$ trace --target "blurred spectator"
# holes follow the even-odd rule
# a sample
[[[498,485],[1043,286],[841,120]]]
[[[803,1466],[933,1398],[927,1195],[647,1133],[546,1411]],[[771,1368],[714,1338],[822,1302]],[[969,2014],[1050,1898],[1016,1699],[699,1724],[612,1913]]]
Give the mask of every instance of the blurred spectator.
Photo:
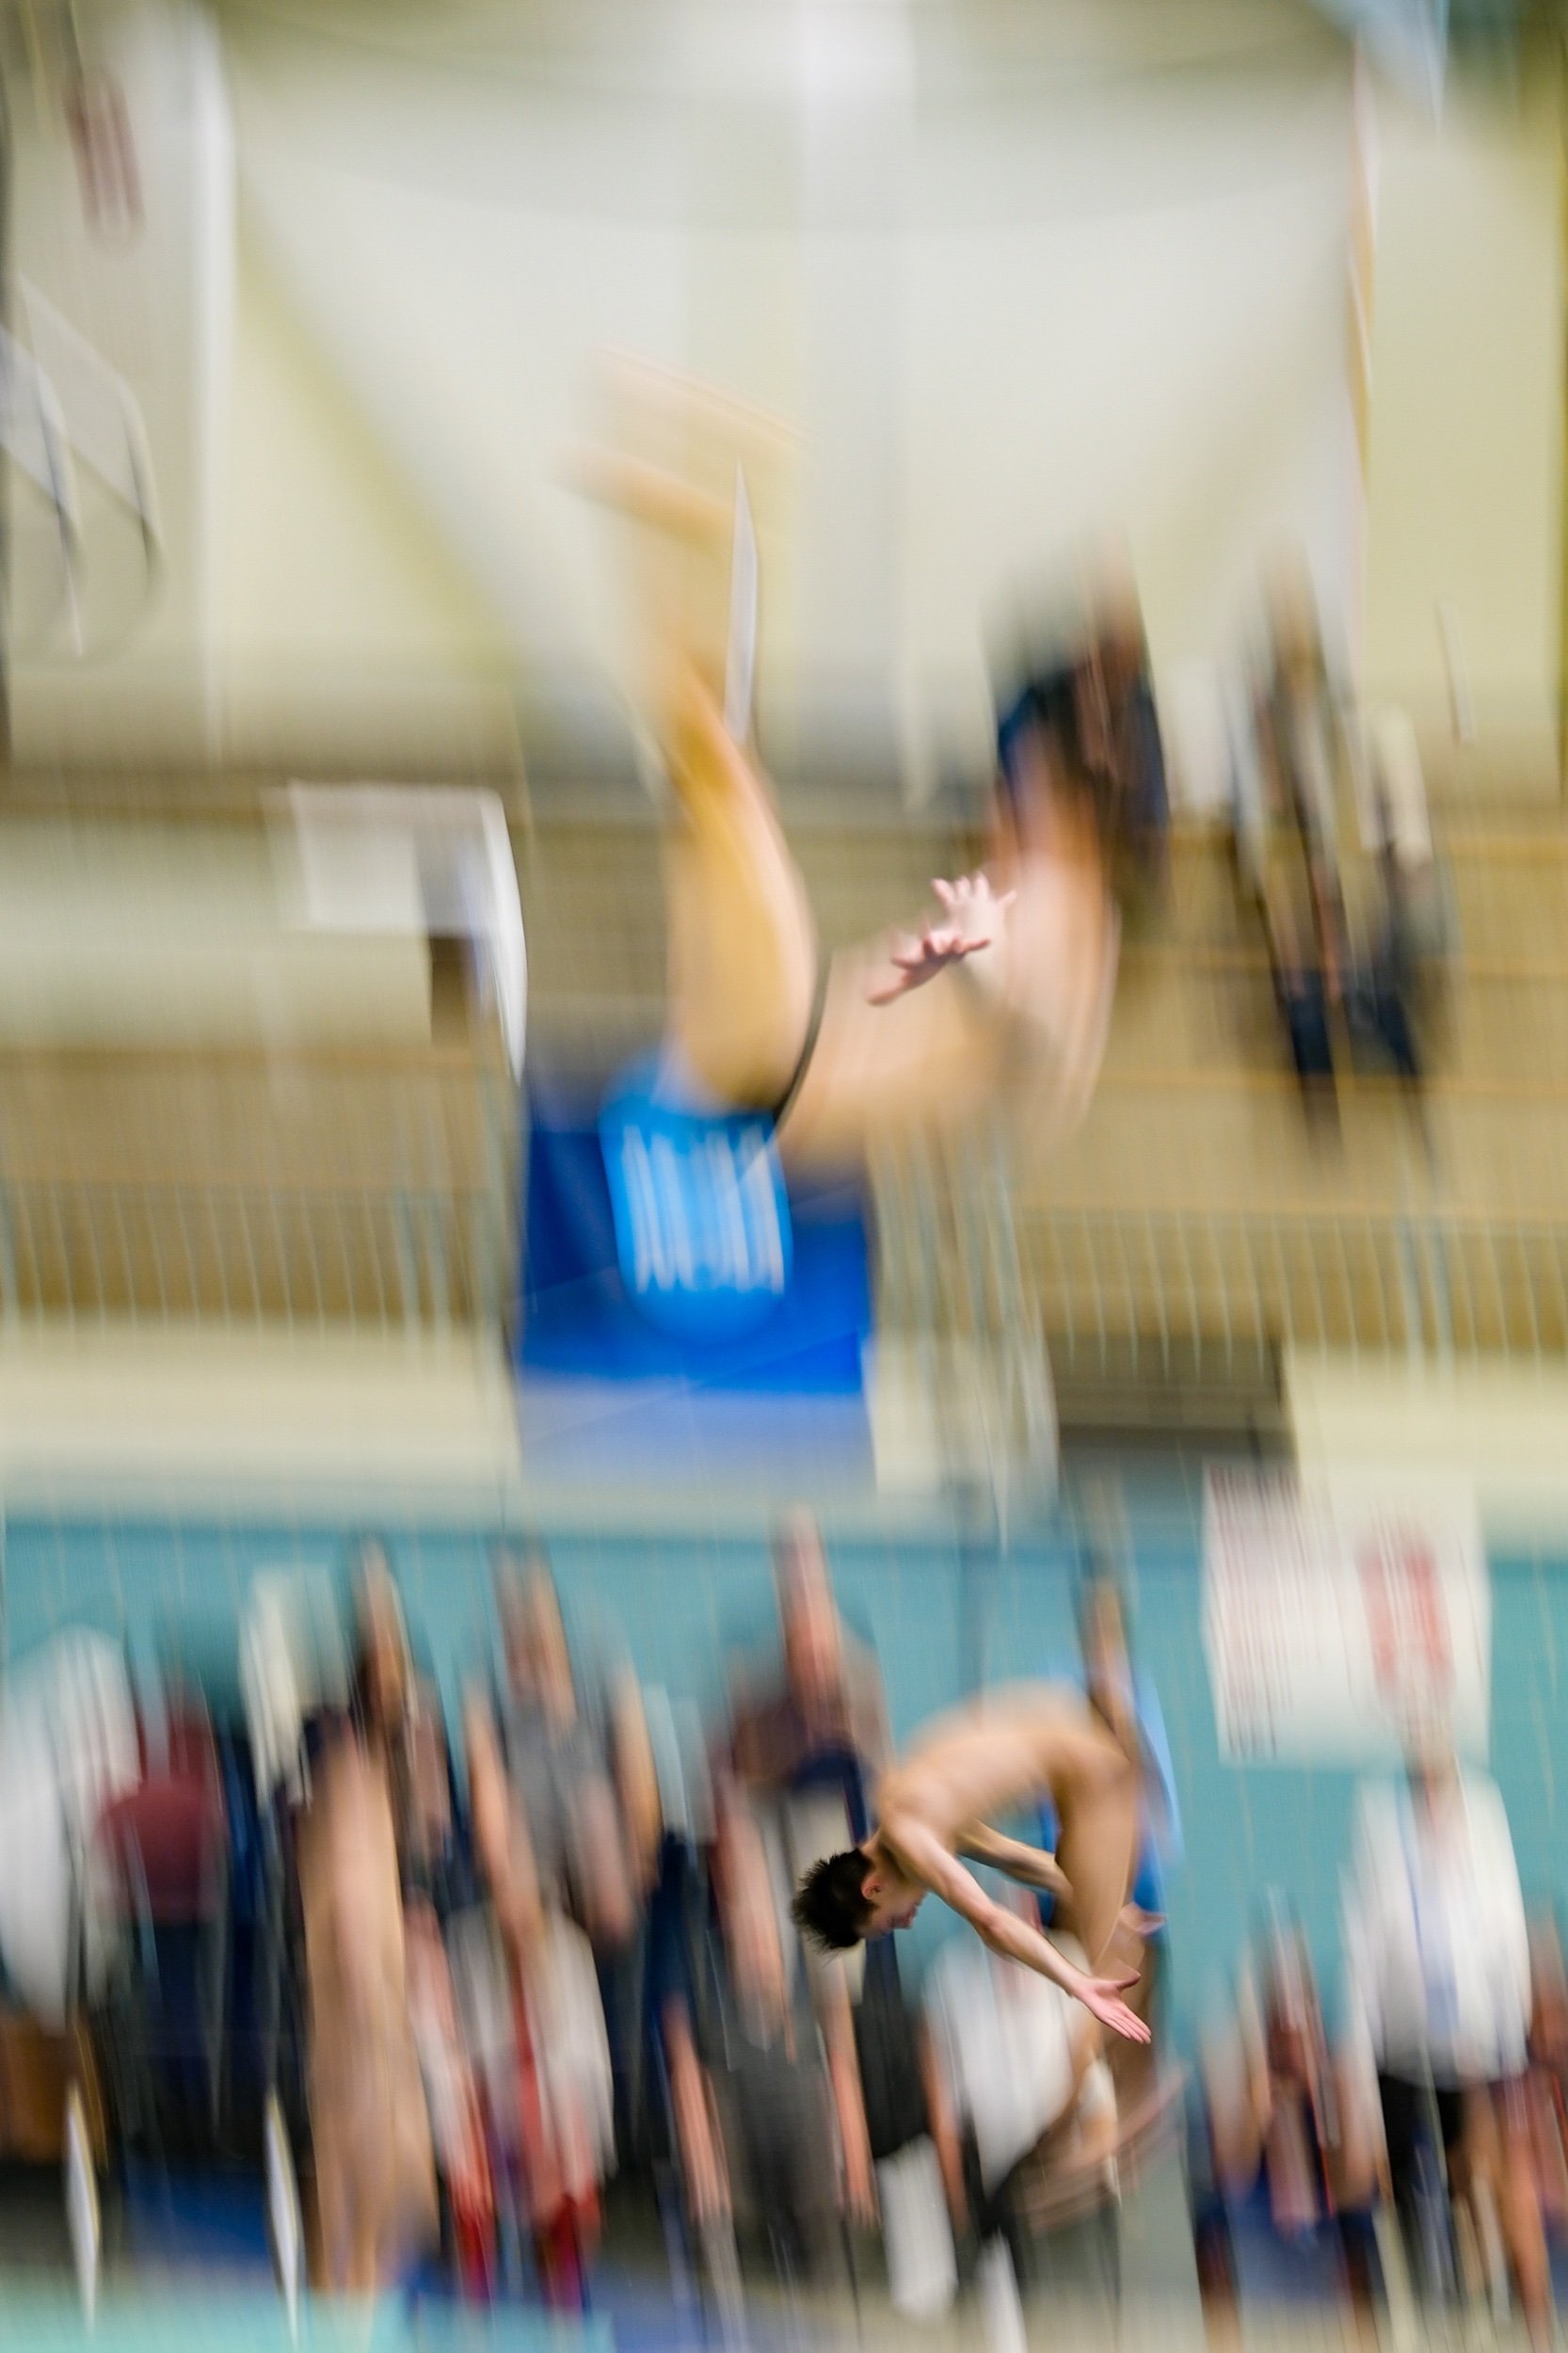
[[[614,2076],[606,2006],[619,2025],[635,2005],[635,1957],[630,1945],[658,1848],[657,1793],[639,1695],[630,1675],[619,1678],[593,1715],[583,1703],[549,1566],[537,1553],[526,1565],[504,1554],[497,1563],[496,1594],[502,1631],[504,1683],[496,1706],[476,1692],[468,1706],[467,1735],[475,1852],[501,1929],[501,1953],[470,1962],[485,2015],[484,2039],[515,2071],[507,2109],[517,2189],[548,2298],[569,2309],[581,2303],[599,2231],[598,2189],[614,2158]],[[596,1978],[589,1946],[574,1922],[603,1950],[603,1974]]]
[[[629,2146],[634,2126],[644,1961],[638,1932],[660,1858],[659,1796],[641,1691],[626,1661],[574,1660],[568,1643],[557,1591],[545,1555],[537,1548],[522,1559],[504,1550],[496,1560],[494,1584],[503,1651],[503,1687],[497,1702],[498,1741],[513,1794],[512,1835],[531,1847],[528,1865],[547,1907],[578,1921],[595,1947],[616,2091],[617,2137]]]
[[[781,1529],[774,1549],[781,1657],[734,1697],[730,1748],[736,1769],[761,1811],[775,1855],[774,1897],[784,1935],[790,1891],[811,1862],[868,1834],[870,1785],[888,1753],[887,1720],[876,1665],[841,1625],[819,1529],[809,1514],[796,1512]],[[920,2035],[904,1993],[892,1939],[869,1945],[857,1972],[841,1961],[816,1964],[814,1975],[851,2214],[868,2221],[880,2207],[895,2303],[923,2303],[925,2268],[916,2239],[926,2234],[936,2191],[934,2152],[929,2145]]]
[[[199,1697],[185,1692],[178,1708],[166,1705],[156,1745],[144,1736],[144,1768],[138,1786],[117,1799],[99,1816],[89,1879],[92,1900],[104,1902],[118,1929],[118,1959],[100,2031],[122,2135],[161,2154],[212,2155],[219,2127],[225,2070],[222,2045],[230,2022],[228,1993],[230,1881],[228,1824],[216,1736]]]
[[[240,1683],[250,1742],[259,1808],[276,1828],[303,1793],[308,1727],[329,1718],[344,1705],[348,1674],[340,1599],[328,1578],[305,1572],[274,1572],[259,1575],[251,1583],[240,1634]]]
[[[995,2349],[1022,2341],[1018,2292],[1029,2281],[1028,2233],[1016,2196],[1018,2175],[1048,2141],[1054,2174],[1101,2177],[1104,2196],[1114,2195],[1117,2111],[1098,2024],[1050,1982],[999,1958],[974,1940],[961,1938],[945,1946],[931,1974],[925,2005],[932,2030],[931,2105],[943,2176],[955,2225],[971,2220],[980,2249],[979,2276],[989,2343]],[[1024,1910],[1028,1900],[1022,1890],[1007,1888],[1000,1899]]]
[[[458,2017],[446,1943],[447,1929],[474,1900],[475,1881],[456,1802],[450,1748],[437,1691],[414,1668],[402,1609],[383,1547],[371,1542],[360,1552],[350,1705],[360,1733],[387,1778],[402,1895],[410,2021],[429,2112],[442,2197],[440,2220],[448,2252],[465,2283],[477,2292],[487,2287],[493,2270],[493,2199],[476,2082]]]
[[[1085,762],[1101,783],[1109,836],[1114,845],[1118,889],[1134,913],[1158,902],[1166,878],[1169,845],[1169,804],[1163,750],[1140,600],[1129,565],[1109,568],[1097,592],[1084,713],[1079,730]]]
[[[730,1744],[737,1772],[748,1786],[779,1797],[819,1774],[875,1772],[888,1753],[888,1729],[880,1678],[873,1657],[843,1628],[819,1529],[811,1513],[798,1509],[782,1523],[774,1544],[775,1592],[778,1616],[779,1650],[760,1670],[737,1684],[731,1698]]]
[[[502,1641],[504,1677],[480,1769],[483,1773],[492,1747],[508,1783],[510,1836],[528,1845],[527,1869],[542,1900],[576,1915],[597,1945],[621,1947],[632,1933],[639,1898],[651,1871],[657,1834],[657,1801],[639,1695],[631,1675],[619,1676],[608,1693],[582,1693],[568,1648],[556,1591],[546,1560],[537,1552],[525,1562],[504,1553],[496,1565],[495,1589]]]
[[[712,1781],[700,1713],[694,1702],[675,1702],[659,1687],[647,1693],[647,1716],[656,1769],[662,1824],[659,1858],[645,1927],[640,2020],[641,2093],[632,2109],[637,2150],[651,2162],[667,2232],[680,2233],[682,2221],[668,2199],[672,2183],[684,2194],[683,2210],[702,2226],[714,2208],[699,2163],[695,2178],[685,2169],[693,2155],[680,2136],[668,2038],[696,2018],[706,1945],[712,1932],[707,1863],[716,1835]]]
[[[615,2166],[616,2152],[609,2049],[592,1949],[581,1929],[514,1875],[496,1885],[497,1921],[483,1913],[467,1913],[453,1938],[457,2015],[482,2092],[482,2113],[491,2152],[508,2247],[520,2237],[535,2281],[552,2308],[582,2310],[600,2229],[600,2191]],[[476,1835],[487,1809],[476,1801]]]
[[[360,1547],[354,1595],[355,1617],[348,1708],[363,1738],[376,1751],[387,1773],[401,1868],[408,1852],[414,1826],[413,1774],[414,1724],[420,1705],[403,1610],[383,1546],[371,1540]]]
[[[1340,800],[1353,769],[1343,711],[1325,659],[1312,584],[1304,562],[1293,555],[1276,565],[1265,602],[1268,641],[1262,679],[1252,713],[1252,744],[1244,748],[1238,789],[1237,843],[1242,876],[1261,920],[1274,993],[1296,1074],[1309,1106],[1320,1112],[1331,1106],[1334,1073],[1333,1026],[1341,1003],[1346,960],[1345,923],[1338,866],[1337,818]]]
[[[478,1900],[478,1883],[468,1827],[459,1806],[451,1745],[437,1692],[423,1677],[416,1680],[406,1733],[406,1819],[403,1866],[407,1892],[427,1903],[442,1927]]]
[[[312,1788],[297,1835],[297,1869],[309,2003],[309,2096],[318,2234],[318,2277],[328,2291],[366,2297],[392,2284],[436,2236],[440,2219],[437,2160],[415,2014],[419,1972],[411,1966],[402,1893],[398,1753],[410,1678],[399,1607],[382,1559],[366,1561],[359,1593],[359,1654],[351,1707],[318,1718],[312,1729]]]
[[[1352,976],[1347,1004],[1357,1039],[1368,1045],[1379,1061],[1413,1088],[1420,1086],[1429,1067],[1442,1006],[1444,967],[1457,944],[1457,921],[1450,879],[1434,851],[1418,747],[1414,728],[1405,713],[1385,710],[1369,729],[1370,804],[1368,831],[1376,860],[1378,888],[1363,950]]]
[[[586,2297],[588,2266],[600,2239],[600,2187],[615,2167],[614,2101],[609,2043],[591,1949],[582,1930],[556,1910],[543,1911],[523,1954],[516,1995],[515,2026],[520,2094],[518,2150],[542,2285],[549,2302],[563,2309],[580,2309]]]
[[[1457,943],[1458,922],[1451,876],[1434,847],[1424,777],[1415,728],[1406,713],[1386,709],[1378,715],[1371,732],[1371,761],[1377,843],[1395,859],[1401,880],[1401,920],[1406,950],[1413,957],[1430,962],[1452,953]]]
[[[1431,2278],[1424,2230],[1432,2217],[1422,2181],[1444,2168],[1450,2199],[1463,2201],[1484,2246],[1490,2209],[1496,2210],[1522,2309],[1534,2343],[1549,2336],[1550,2301],[1540,2206],[1532,2176],[1526,2077],[1530,2005],[1530,1958],[1525,1910],[1507,1817],[1496,1785],[1483,1774],[1459,1769],[1449,1730],[1433,1717],[1413,1733],[1404,1786],[1368,1786],[1359,1800],[1347,1913],[1347,1972],[1352,2021],[1377,2072],[1393,2196],[1413,2279]]]
[[[1200,2264],[1211,2316],[1217,2305],[1231,2310],[1251,2268],[1250,2250],[1259,2224],[1268,2233],[1263,2277],[1277,2294],[1283,2277],[1295,2272],[1310,2292],[1346,2293],[1369,2338],[1380,2273],[1373,2217],[1378,2186],[1379,2127],[1369,2083],[1330,2053],[1309,1954],[1298,1925],[1281,1920],[1266,1938],[1257,1965],[1244,1971],[1232,2030],[1206,2038],[1201,2072],[1212,2164],[1209,2209],[1199,2215]]]
[[[387,1775],[405,1903],[421,1902],[443,1923],[475,1901],[476,1886],[466,1826],[458,1808],[451,1749],[439,1692],[431,1679],[415,1668],[402,1606],[382,1545],[373,1542],[361,1548],[348,1705],[362,1737],[379,1757]]]
[[[1568,2233],[1568,1969],[1556,1919],[1547,1913],[1531,1924],[1531,2019],[1529,2040],[1530,2118],[1538,2188],[1545,2227],[1560,2243]]]
[[[416,1894],[406,1904],[405,1924],[410,2017],[428,2110],[441,2192],[440,2222],[447,2259],[463,2287],[473,2296],[487,2295],[496,2276],[495,2209],[489,2147],[472,2051],[459,2015],[442,1917],[429,1898]]]
[[[360,1547],[347,1706],[361,1743],[384,1782],[389,1801],[402,1902],[409,2021],[435,2146],[444,2252],[469,2289],[482,2292],[493,2274],[493,2198],[476,2081],[456,2002],[448,1945],[449,1930],[475,1901],[476,1884],[466,1830],[457,1807],[451,1751],[438,1691],[414,1665],[402,1605],[383,1545],[373,1539]]]
[[[1207,2336],[1214,2353],[1235,2353],[1241,2342],[1235,2254],[1223,2173],[1215,2144],[1213,2083],[1234,2060],[1233,2024],[1228,2018],[1219,2031],[1201,2029],[1199,2063],[1187,2079],[1184,2106],[1186,2170],[1196,2269]]]
[[[827,2071],[802,1953],[781,1931],[761,1844],[744,1803],[733,1795],[720,1803],[714,1886],[719,1935],[708,1945],[691,1999],[672,1992],[664,2016],[664,2041],[682,2173],[691,2217],[702,2233],[731,2220],[762,2238],[782,2281],[822,2280],[836,2257],[839,2188],[835,2167],[824,2157],[833,2139]]]

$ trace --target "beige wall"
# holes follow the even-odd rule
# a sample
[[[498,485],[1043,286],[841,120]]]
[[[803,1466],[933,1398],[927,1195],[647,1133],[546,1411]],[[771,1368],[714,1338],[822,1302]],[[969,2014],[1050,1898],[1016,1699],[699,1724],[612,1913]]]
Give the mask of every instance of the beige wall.
[[[1353,478],[1343,362],[1349,77],[1343,49],[1283,8],[1280,46],[1240,65],[1233,38],[1179,73],[1148,69],[1153,18],[1132,2],[1092,11],[1127,47],[1062,61],[1064,25],[982,5],[921,14],[827,9],[736,14],[723,0],[669,0],[528,22],[540,56],[420,56],[228,9],[220,74],[204,22],[178,0],[123,0],[118,14],[149,179],[149,230],[133,256],[89,251],[71,228],[69,168],[45,141],[19,144],[20,255],[143,394],[168,532],[166,580],[133,645],[106,667],[22,661],[16,698],[24,751],[136,744],[239,758],[488,765],[510,744],[510,688],[599,700],[621,642],[615,542],[560,485],[595,352],[615,344],[712,374],[797,422],[805,436],[792,564],[771,573],[763,663],[776,696],[895,743],[912,771],[943,741],[980,752],[986,733],[986,630],[1020,610],[1093,529],[1125,522],[1144,572],[1156,661],[1168,677],[1230,652],[1259,550],[1286,530],[1306,537],[1333,617],[1353,615]],[[1524,118],[1450,87],[1440,130],[1381,98],[1381,225],[1365,639],[1368,686],[1410,704],[1436,745],[1449,731],[1439,603],[1451,605],[1480,736],[1468,768],[1544,790],[1556,777],[1562,453],[1561,227],[1557,95],[1535,79]],[[245,237],[234,264],[229,96]]]
[[[801,424],[805,448],[791,573],[774,573],[765,657],[780,702],[892,733],[914,770],[940,741],[981,752],[986,725],[986,630],[1017,611],[1096,527],[1126,523],[1145,580],[1156,661],[1170,681],[1231,652],[1259,552],[1286,532],[1306,540],[1336,634],[1361,620],[1366,687],[1416,712],[1438,780],[1548,792],[1557,781],[1563,383],[1560,129],[1557,91],[1535,72],[1523,108],[1451,78],[1438,124],[1379,89],[1380,232],[1365,592],[1354,589],[1355,491],[1343,356],[1350,113],[1344,56],[1305,44],[1279,65],[1170,75],[1055,76],[1020,51],[1006,99],[961,29],[917,112],[904,54],[860,57],[842,87],[825,87],[810,56],[780,54],[766,90],[746,80],[752,53],[701,42],[701,8],[657,16],[684,30],[636,111],[596,57],[570,86],[477,90],[473,79],[424,73],[418,97],[428,162],[408,172],[409,72],[392,64],[321,83],[321,57],[259,33],[242,44],[240,129],[246,180],[292,298],[483,587],[520,665],[590,681],[616,660],[616,590],[601,528],[560,495],[554,456],[577,428],[594,350],[616,342],[712,373]],[[1456,750],[1440,606],[1449,611],[1477,742]]]
[[[1568,1422],[1568,1370],[1560,1364],[1387,1365],[1292,1353],[1284,1370],[1292,1432],[1303,1469],[1310,1473],[1412,1472],[1474,1480],[1489,1541],[1560,1539],[1568,1523],[1568,1473],[1561,1436]]]
[[[224,748],[232,759],[377,760],[405,769],[423,744],[437,760],[450,758],[454,743],[503,753],[509,739],[508,658],[497,622],[297,321],[251,240],[241,234],[236,273],[232,419],[223,535],[222,599],[216,628]]]
[[[144,1324],[58,1332],[16,1330],[0,1337],[0,1482],[10,1509],[58,1509],[67,1497],[81,1510],[275,1509],[280,1487],[296,1498],[302,1514],[370,1512],[378,1526],[405,1517],[441,1523],[519,1513],[523,1501],[520,1447],[510,1385],[498,1351],[467,1337],[288,1334],[157,1332]]]
[[[1016,11],[935,10],[952,42],[938,72],[908,47],[927,35],[921,11],[803,8],[796,13],[651,4],[624,17],[607,8],[538,72],[334,49],[262,18],[240,25],[232,55],[243,199],[299,318],[500,616],[520,667],[548,680],[601,681],[618,661],[616,546],[560,485],[561,454],[583,428],[594,356],[608,344],[712,375],[800,426],[803,441],[791,568],[770,572],[762,653],[773,744],[792,705],[839,750],[856,733],[918,763],[938,743],[984,759],[989,732],[987,636],[1055,584],[1088,533],[1125,522],[1145,571],[1157,662],[1212,658],[1230,647],[1261,550],[1282,531],[1306,536],[1331,601],[1343,604],[1351,571],[1352,486],[1342,343],[1349,76],[1345,52],[1300,12],[1279,50],[1235,46],[1179,74],[1097,55],[1067,62]]]
[[[1554,75],[1531,72],[1523,107],[1478,97],[1451,78],[1440,124],[1421,120],[1384,94],[1378,109],[1381,175],[1369,495],[1365,665],[1368,692],[1407,704],[1426,735],[1438,774],[1496,791],[1555,792],[1560,655],[1563,413],[1563,289],[1560,112]],[[1477,729],[1473,751],[1455,746],[1439,606],[1449,605]]]

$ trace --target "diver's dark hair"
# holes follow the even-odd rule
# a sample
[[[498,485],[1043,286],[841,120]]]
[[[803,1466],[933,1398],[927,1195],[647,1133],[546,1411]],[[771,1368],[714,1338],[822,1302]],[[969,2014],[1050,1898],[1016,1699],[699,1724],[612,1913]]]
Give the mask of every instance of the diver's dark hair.
[[[798,1929],[821,1948],[830,1952],[850,1950],[863,1940],[874,1909],[863,1887],[870,1865],[865,1852],[854,1849],[821,1859],[804,1875],[791,1909]]]

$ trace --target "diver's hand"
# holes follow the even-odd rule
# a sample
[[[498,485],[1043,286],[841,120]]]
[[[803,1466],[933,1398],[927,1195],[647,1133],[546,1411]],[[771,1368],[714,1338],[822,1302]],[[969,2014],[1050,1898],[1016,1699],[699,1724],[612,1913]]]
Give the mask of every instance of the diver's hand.
[[[897,935],[889,947],[888,966],[867,991],[870,1003],[883,1006],[932,979],[944,968],[994,944],[1001,934],[1015,893],[997,894],[983,872],[952,882],[936,879],[932,888],[944,911],[943,918],[928,925],[920,935]]]
[[[1147,2044],[1151,2040],[1151,2029],[1120,1996],[1138,1982],[1138,1974],[1134,1972],[1103,1978],[1080,1977],[1071,1989],[1076,1996],[1091,2013],[1114,2033],[1131,2041]]]

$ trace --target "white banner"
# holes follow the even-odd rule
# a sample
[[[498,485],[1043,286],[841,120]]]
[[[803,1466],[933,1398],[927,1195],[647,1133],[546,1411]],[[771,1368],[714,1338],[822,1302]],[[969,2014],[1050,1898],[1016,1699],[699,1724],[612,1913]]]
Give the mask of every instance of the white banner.
[[[478,948],[495,1001],[514,1077],[520,1080],[525,1044],[527,965],[520,888],[504,809],[494,792],[451,787],[293,784],[276,801],[282,824],[277,842],[292,919],[309,928],[349,934],[467,937]]]
[[[1313,1762],[1359,1766],[1397,1760],[1413,1718],[1441,1711],[1464,1753],[1484,1755],[1488,1730],[1490,1595],[1479,1513],[1473,1490],[1460,1483],[1303,1484],[1296,1475],[1211,1470],[1206,1493],[1204,1629],[1221,1755],[1235,1764]]]

